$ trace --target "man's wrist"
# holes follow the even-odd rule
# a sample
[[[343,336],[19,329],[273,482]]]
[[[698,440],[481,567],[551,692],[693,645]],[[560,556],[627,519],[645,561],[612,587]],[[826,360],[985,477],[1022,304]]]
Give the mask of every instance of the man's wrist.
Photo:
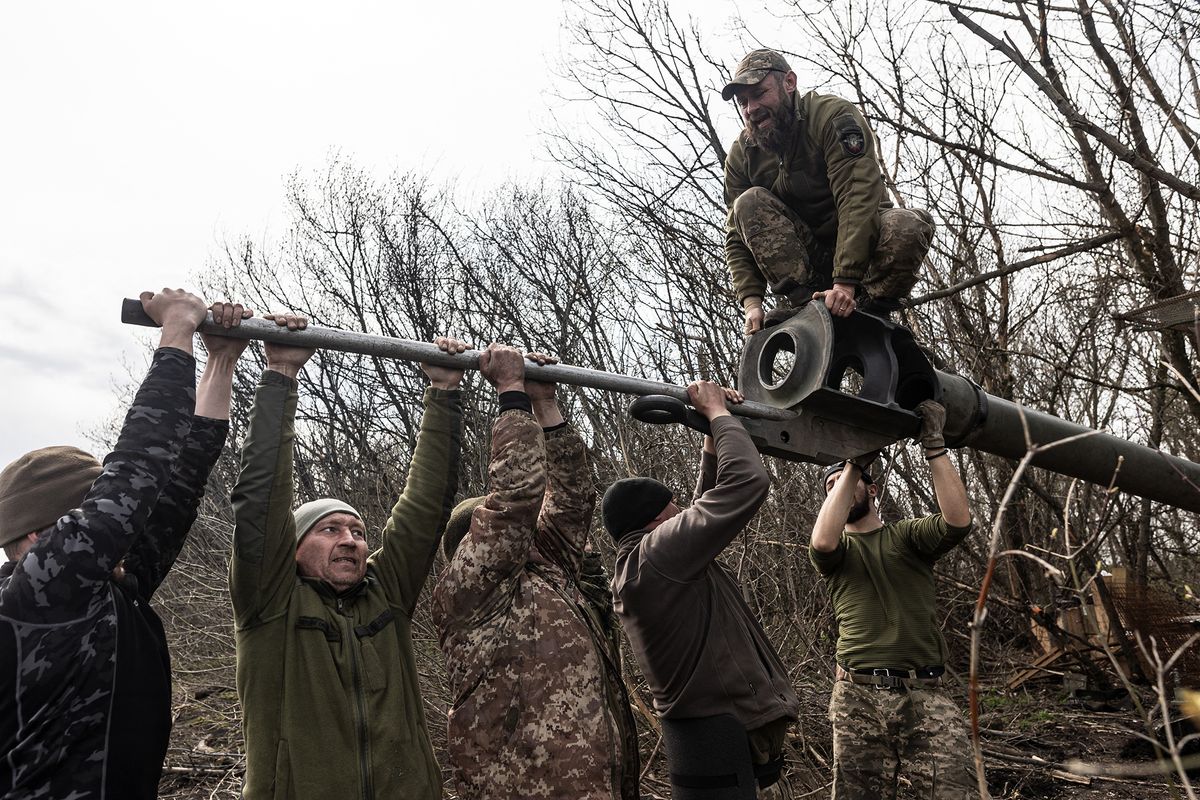
[[[461,378],[453,381],[443,380],[430,380],[430,386],[435,389],[446,391],[454,391],[460,389]]]
[[[300,365],[287,364],[269,363],[265,369],[279,373],[294,380],[297,380],[300,368]]]
[[[232,373],[236,368],[239,357],[231,354],[220,352],[214,353],[210,352],[205,363],[205,371],[218,371]]]
[[[751,295],[743,298],[742,303],[743,310],[750,310],[753,308],[761,308],[763,304],[763,299],[761,296]]]
[[[535,403],[533,405],[533,413],[539,425],[545,429],[560,427],[565,424],[565,420],[560,410],[556,404],[549,407]]]
[[[193,336],[196,328],[188,323],[190,321],[180,321],[172,320],[163,324],[160,336],[159,347],[172,347],[190,354],[193,352]]]
[[[545,428],[557,426],[565,422],[556,399],[540,399],[532,401],[532,410],[535,417],[541,426]]]

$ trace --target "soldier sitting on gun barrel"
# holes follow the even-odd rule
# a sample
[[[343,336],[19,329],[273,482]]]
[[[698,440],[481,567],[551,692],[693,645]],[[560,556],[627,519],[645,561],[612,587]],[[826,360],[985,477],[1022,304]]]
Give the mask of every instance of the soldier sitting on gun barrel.
[[[780,53],[761,48],[746,55],[721,93],[724,100],[736,99],[746,126],[731,147],[725,163],[725,199],[729,209],[726,230],[726,258],[736,296],[746,315],[746,333],[752,333],[764,326],[763,300],[769,288],[782,305],[764,319],[767,325],[792,315],[799,306],[820,295],[833,315],[848,316],[855,308],[887,318],[911,290],[933,237],[933,218],[925,211],[893,208],[886,193],[874,135],[856,106],[836,96],[797,92],[797,77]]]

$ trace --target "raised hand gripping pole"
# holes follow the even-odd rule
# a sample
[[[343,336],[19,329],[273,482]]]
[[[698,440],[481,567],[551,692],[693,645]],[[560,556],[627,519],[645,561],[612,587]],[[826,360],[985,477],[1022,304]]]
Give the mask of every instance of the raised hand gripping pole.
[[[731,407],[762,454],[823,464],[863,455],[917,433],[920,420],[912,410],[924,399],[935,398],[947,409],[946,436],[949,447],[965,446],[1011,459],[1021,459],[1031,444],[1040,446],[1032,465],[1200,513],[1200,464],[1076,424],[986,393],[969,379],[933,369],[907,329],[857,311],[848,318],[833,318],[821,303],[809,303],[792,319],[753,336],[743,355],[738,387],[750,400]],[[231,330],[214,324],[211,317],[199,328],[205,333],[277,342],[477,370],[478,351],[449,356],[433,344],[310,326],[305,331],[290,331],[264,319],[247,319]],[[664,395],[686,405],[688,398],[686,387],[562,364],[541,366],[526,362],[530,379],[602,389],[640,396]],[[688,408],[652,399],[631,410],[643,421],[688,423]],[[153,326],[138,300],[124,300],[122,320],[127,323]],[[863,375],[863,387],[856,394],[840,390],[843,373],[851,368]],[[793,357],[782,379],[774,374],[782,356]]]
[[[421,362],[461,369],[478,369],[479,351],[471,350],[455,355],[447,354],[431,343],[333,329],[310,325],[302,331],[290,331],[272,321],[259,318],[244,319],[238,327],[226,328],[213,322],[211,313],[199,329],[203,333],[396,359]],[[526,361],[526,374],[531,380],[566,384],[636,395],[664,395],[688,403],[687,387],[614,373],[561,364],[539,365]],[[729,407],[732,413],[746,417],[766,420],[787,421],[796,416],[793,412],[761,403],[747,402]],[[157,326],[144,312],[139,299],[124,299],[122,306],[122,323],[153,327]]]

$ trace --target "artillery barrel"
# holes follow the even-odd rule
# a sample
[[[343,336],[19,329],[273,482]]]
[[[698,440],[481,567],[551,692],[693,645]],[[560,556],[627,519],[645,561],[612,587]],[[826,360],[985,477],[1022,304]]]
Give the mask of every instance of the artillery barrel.
[[[1125,492],[1194,512],[1200,512],[1200,464],[1196,463],[1034,410],[986,393],[968,379],[938,371],[937,376],[942,387],[943,403],[947,410],[946,436],[949,446],[967,446],[1002,457],[1019,459],[1025,456],[1030,444],[1043,445],[1077,436],[1082,437],[1037,453],[1031,462],[1035,466],[1102,486],[1113,485]]]
[[[478,369],[479,351],[469,351],[455,355],[447,354],[431,343],[311,326],[301,331],[290,331],[272,321],[256,318],[243,320],[239,326],[228,329],[213,323],[211,313],[198,330],[205,333],[291,345],[427,363],[461,369]],[[673,384],[564,364],[540,365],[526,363],[526,374],[533,380],[568,384],[636,395],[666,395],[688,403],[687,388]],[[729,407],[732,413],[751,418],[786,422],[796,416],[794,412],[758,402],[747,402]],[[122,306],[122,323],[154,327],[154,322],[144,312],[138,299],[125,299]]]

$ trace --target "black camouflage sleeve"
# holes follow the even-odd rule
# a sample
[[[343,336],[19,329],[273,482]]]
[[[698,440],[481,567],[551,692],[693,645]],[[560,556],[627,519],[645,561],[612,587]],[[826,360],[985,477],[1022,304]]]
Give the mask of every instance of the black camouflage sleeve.
[[[88,614],[94,603],[100,602],[113,569],[146,526],[147,519],[170,475],[181,444],[189,433],[195,404],[195,358],[171,347],[156,350],[151,367],[126,415],[115,449],[105,457],[102,472],[80,506],[59,519],[50,533],[43,535],[20,563],[0,596],[0,613],[38,623],[52,623]]]
[[[142,534],[134,543],[126,557],[125,570],[137,578],[139,596],[148,601],[162,583],[177,557],[196,518],[210,472],[219,458],[229,430],[228,421],[195,416],[192,421],[190,433],[183,443],[169,482],[158,499]]]

